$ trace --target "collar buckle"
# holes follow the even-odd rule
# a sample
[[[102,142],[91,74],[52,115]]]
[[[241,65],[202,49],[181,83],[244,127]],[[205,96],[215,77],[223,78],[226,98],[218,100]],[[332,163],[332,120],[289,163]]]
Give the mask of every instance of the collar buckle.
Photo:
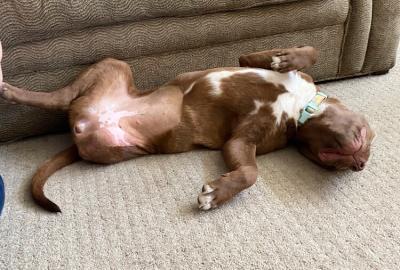
[[[299,124],[302,125],[316,112],[318,112],[320,110],[320,106],[328,97],[327,95],[321,92],[317,92],[313,99],[307,103],[305,107],[302,110],[300,114],[300,117],[298,121]]]

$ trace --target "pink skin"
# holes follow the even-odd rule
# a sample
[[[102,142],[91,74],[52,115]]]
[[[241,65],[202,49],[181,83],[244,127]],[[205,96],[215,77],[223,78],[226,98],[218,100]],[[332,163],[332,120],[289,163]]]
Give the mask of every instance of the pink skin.
[[[326,162],[331,162],[346,159],[350,160],[354,160],[354,170],[357,171],[364,169],[366,161],[363,157],[359,155],[359,153],[366,141],[367,130],[364,126],[361,131],[359,136],[350,144],[346,146],[340,150],[336,149],[331,149],[329,148],[321,150],[318,155],[321,161]]]

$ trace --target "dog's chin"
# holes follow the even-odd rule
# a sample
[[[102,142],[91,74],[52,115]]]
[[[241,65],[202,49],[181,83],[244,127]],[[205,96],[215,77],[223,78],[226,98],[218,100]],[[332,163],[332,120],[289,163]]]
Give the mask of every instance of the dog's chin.
[[[309,148],[303,145],[299,145],[298,148],[299,152],[308,159],[315,163],[316,164],[326,169],[331,170],[335,170],[335,168],[331,166],[327,166],[329,165],[323,163],[318,157],[311,152]]]
[[[343,171],[351,169],[352,167],[351,165],[338,162],[332,163],[334,162],[327,162],[320,159],[318,154],[314,154],[310,149],[305,146],[301,146],[299,147],[298,148],[300,153],[308,159],[312,161],[314,163],[327,170],[332,171]]]

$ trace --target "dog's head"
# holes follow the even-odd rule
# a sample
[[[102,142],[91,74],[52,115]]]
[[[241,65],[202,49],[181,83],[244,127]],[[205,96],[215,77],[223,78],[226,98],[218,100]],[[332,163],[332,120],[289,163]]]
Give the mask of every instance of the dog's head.
[[[296,139],[300,152],[313,161],[326,168],[339,170],[350,169],[357,171],[363,170],[369,158],[371,145],[375,135],[365,118],[361,115],[350,110],[334,98],[328,98],[324,104],[324,106],[319,114],[311,118],[298,128]]]

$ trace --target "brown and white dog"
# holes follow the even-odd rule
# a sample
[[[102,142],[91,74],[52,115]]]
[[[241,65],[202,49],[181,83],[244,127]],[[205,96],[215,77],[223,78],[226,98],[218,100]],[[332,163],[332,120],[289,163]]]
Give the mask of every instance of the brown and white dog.
[[[284,147],[293,140],[305,156],[326,168],[362,170],[369,157],[371,141],[375,135],[364,117],[349,110],[336,99],[328,98],[314,114],[302,125],[297,124],[301,111],[316,94],[318,90],[311,77],[297,70],[311,66],[316,61],[317,53],[313,47],[300,47],[289,49],[280,49],[240,56],[241,67],[220,68],[184,73],[154,91],[140,92],[136,89],[130,67],[124,62],[113,59],[106,59],[95,64],[79,75],[77,79],[64,88],[49,93],[24,90],[0,81],[0,96],[7,101],[47,109],[68,111],[71,130],[75,144],[44,163],[34,175],[32,185],[33,198],[39,205],[52,212],[60,211],[59,207],[45,197],[43,189],[46,179],[57,170],[82,158],[92,162],[109,164],[148,154],[185,152],[200,147],[222,149],[225,162],[230,171],[204,186],[198,197],[199,208],[205,210],[214,208],[229,200],[238,193],[254,184],[257,177],[256,155],[264,154]]]

